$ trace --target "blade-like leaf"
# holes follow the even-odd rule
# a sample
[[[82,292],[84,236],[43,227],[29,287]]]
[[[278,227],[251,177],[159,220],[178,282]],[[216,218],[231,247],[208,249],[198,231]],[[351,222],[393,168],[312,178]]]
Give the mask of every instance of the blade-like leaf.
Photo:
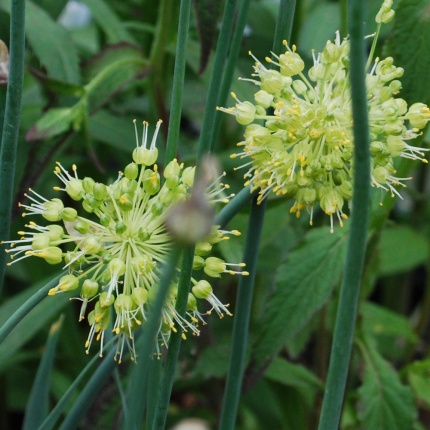
[[[52,369],[55,351],[63,319],[62,315],[51,327],[49,334],[47,343],[33,385],[26,407],[23,428],[23,430],[33,430],[45,419],[48,414],[50,383]]]
[[[209,57],[217,35],[218,21],[222,8],[222,2],[218,0],[194,0],[193,2],[199,36],[200,42],[200,60],[199,73],[203,73],[208,63]]]
[[[101,0],[82,0],[82,2],[88,6],[92,13],[94,19],[107,36],[108,43],[114,43],[123,41],[136,42],[127,30],[125,26],[110,7],[108,2]]]
[[[75,47],[67,30],[60,25],[53,21],[51,17],[42,9],[30,1],[27,1],[27,37],[29,42],[40,62],[47,70],[50,77],[60,80],[72,83],[80,83],[79,59]]]
[[[388,51],[394,58],[396,66],[400,66],[404,68],[405,72],[401,80],[403,87],[401,93],[401,97],[405,98],[409,103],[422,102],[427,103],[430,98],[430,87],[428,84],[428,71],[430,67],[430,27],[429,22],[430,8],[430,4],[428,0],[401,0],[396,10],[396,16],[394,21],[393,36],[389,42]]]
[[[363,380],[363,384],[358,391],[359,401],[358,416],[362,424],[362,428],[368,430],[412,430],[416,414],[412,394],[410,389],[401,383],[398,375],[388,362],[384,360],[373,346],[363,345],[363,349],[365,361],[365,371]]]
[[[31,339],[36,333],[52,321],[52,320],[68,302],[70,296],[66,294],[61,294],[53,297],[47,297],[43,300],[24,317],[16,326],[13,331],[0,345],[0,372],[4,371],[12,362],[17,353],[27,341]],[[45,280],[39,283],[17,295],[13,298],[5,302],[0,308],[0,326],[3,326],[6,321],[16,312],[25,301],[40,290],[49,281]]]
[[[261,325],[261,331],[255,346],[255,356],[259,364],[277,353],[285,343],[303,328],[308,321],[323,305],[330,297],[333,288],[339,280],[344,261],[346,245],[346,229],[337,229],[334,233],[330,233],[328,228],[314,229],[307,234],[303,243],[289,255],[288,259],[278,270],[276,281],[276,290],[268,300],[266,313]]]

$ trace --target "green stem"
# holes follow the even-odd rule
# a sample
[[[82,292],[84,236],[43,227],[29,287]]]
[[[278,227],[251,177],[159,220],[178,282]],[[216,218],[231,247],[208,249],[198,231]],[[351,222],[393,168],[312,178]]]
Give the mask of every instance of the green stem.
[[[237,296],[232,338],[232,345],[229,362],[229,367],[226,384],[219,427],[220,430],[234,430],[242,386],[242,380],[245,367],[245,357],[248,340],[248,332],[252,301],[253,290],[257,265],[259,248],[267,198],[259,206],[257,202],[257,196],[253,197],[244,255],[244,261],[250,277],[242,277],[240,281]],[[283,40],[290,38],[291,34],[296,4],[296,0],[281,0],[276,26],[272,51],[280,52]],[[237,197],[235,203],[216,219],[228,220],[235,208],[240,208],[245,197],[242,192]]]
[[[200,161],[203,155],[212,150],[214,141],[213,136],[213,132],[214,128],[216,107],[219,99],[220,88],[226,63],[227,53],[229,49],[231,36],[234,23],[235,11],[237,0],[226,0],[220,32],[218,38],[211,78],[209,85],[208,93],[198,147],[197,160]]]
[[[75,430],[86,414],[96,399],[98,394],[104,385],[105,385],[108,378],[117,367],[118,365],[114,358],[116,351],[114,347],[103,360],[85,386],[78,399],[74,404],[70,411],[69,410],[62,424],[59,428],[59,430]]]
[[[81,372],[69,387],[62,397],[56,404],[50,413],[44,421],[38,428],[38,430],[51,430],[56,424],[56,423],[66,408],[74,392],[84,380],[87,375],[88,371],[93,367],[96,362],[101,361],[97,353],[87,364]],[[113,340],[105,345],[107,351],[109,351]]]
[[[249,187],[245,187],[220,211],[216,217],[214,224],[219,225],[223,227],[227,225],[232,218],[255,196],[258,194],[258,191],[251,192]]]
[[[249,325],[254,284],[257,267],[259,248],[267,198],[261,204],[257,204],[257,196],[253,198],[247,234],[244,256],[244,260],[249,276],[242,276],[239,283],[233,327],[232,342],[228,373],[219,428],[221,430],[231,430],[235,428],[235,424],[241,391],[242,381],[245,365],[245,358],[248,341],[248,329]]]
[[[179,326],[178,331],[172,334],[169,343],[166,361],[164,366],[162,379],[160,385],[159,398],[155,420],[151,429],[163,430],[165,427],[169,403],[172,389],[176,366],[178,358],[183,334]],[[183,317],[186,311],[190,286],[190,282],[194,257],[194,246],[183,251],[183,257],[181,267],[181,273],[178,286],[178,292],[175,309],[178,314]]]
[[[355,144],[354,155],[354,169],[351,226],[347,253],[339,300],[330,359],[329,369],[319,426],[318,430],[328,430],[337,429],[339,424],[347,378],[355,328],[356,317],[360,294],[360,289],[365,255],[369,216],[370,196],[370,169],[369,130],[367,112],[367,102],[365,82],[365,46],[363,24],[364,19],[365,3],[360,0],[351,0],[348,11],[348,20],[351,46],[350,53],[350,59],[351,67],[350,71],[354,140]]]
[[[238,17],[230,49],[230,53],[228,57],[226,67],[222,79],[221,86],[219,92],[219,98],[217,102],[218,106],[225,106],[227,103],[228,94],[236,66],[238,58],[249,9],[250,0],[244,0],[240,8]],[[221,111],[217,110],[215,113],[215,119],[212,138],[214,143],[217,140],[222,120],[225,115]]]
[[[166,148],[165,161],[165,166],[176,157],[179,138],[181,114],[182,110],[182,98],[184,83],[188,37],[191,4],[191,0],[182,0],[180,11],[178,33],[175,64],[173,82],[171,106],[169,122],[169,129]]]
[[[148,317],[138,344],[138,357],[140,361],[132,370],[127,394],[127,398],[129,409],[129,413],[125,422],[123,428],[127,430],[141,429],[143,419],[147,393],[146,391],[148,380],[148,370],[150,366],[147,360],[151,360],[153,355],[155,342],[158,342],[157,334],[160,327],[162,309],[170,286],[176,272],[177,265],[181,252],[180,248],[174,248],[171,252],[167,262],[161,270],[160,280],[157,293],[154,301],[151,307]]]
[[[5,240],[9,239],[10,229],[10,220],[13,197],[15,170],[18,136],[19,130],[24,69],[25,37],[25,0],[12,0],[11,11],[10,38],[10,61],[9,78],[6,96],[6,102],[0,153],[0,189],[1,193],[0,206],[0,239]],[[3,285],[6,256],[5,252],[0,252],[0,295]]]
[[[63,272],[51,281],[39,290],[26,301],[3,325],[0,329],[0,342],[1,344],[9,334],[28,313],[38,304],[44,299],[46,298],[49,290],[57,285],[59,280],[67,272]]]

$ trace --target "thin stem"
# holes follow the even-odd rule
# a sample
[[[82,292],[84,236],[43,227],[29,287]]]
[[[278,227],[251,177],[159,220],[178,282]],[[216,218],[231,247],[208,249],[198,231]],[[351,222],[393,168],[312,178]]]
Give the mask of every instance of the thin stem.
[[[51,430],[56,424],[56,423],[66,408],[74,392],[84,380],[87,375],[88,371],[92,368],[94,364],[100,360],[99,356],[96,354],[87,364],[77,377],[74,380],[62,397],[56,404],[50,413],[44,421],[38,428],[38,430]],[[113,339],[105,345],[107,351],[109,351],[112,343],[113,343]]]
[[[140,362],[134,367],[130,376],[130,386],[129,384],[127,399],[129,407],[129,413],[123,427],[124,429],[128,430],[141,429],[146,401],[146,389],[148,381],[148,370],[150,367],[148,360],[153,359],[153,355],[155,342],[158,342],[157,333],[160,327],[162,309],[170,286],[176,272],[177,265],[181,252],[180,248],[174,248],[171,252],[167,262],[161,270],[160,280],[156,296],[149,313],[148,318],[138,344],[138,355]]]
[[[0,239],[5,240],[9,239],[10,229],[10,219],[13,197],[15,170],[17,147],[20,119],[21,103],[24,69],[25,37],[25,0],[12,0],[11,11],[10,38],[10,63],[9,78],[6,96],[6,101],[0,155],[0,187],[1,192],[0,207]],[[5,252],[0,252],[0,295],[3,285],[6,256]]]
[[[213,132],[214,128],[216,107],[218,102],[220,89],[228,51],[234,22],[235,11],[237,0],[226,0],[222,22],[216,48],[213,67],[208,92],[200,137],[199,141],[197,158],[198,162],[206,152],[211,152],[213,145]]]
[[[250,276],[241,278],[237,295],[232,340],[232,345],[229,362],[229,367],[226,384],[219,427],[220,430],[234,430],[241,392],[243,375],[245,367],[245,356],[248,343],[248,332],[251,310],[254,283],[257,266],[260,241],[267,199],[258,205],[257,195],[253,197],[244,255],[244,261]],[[290,38],[291,34],[296,2],[295,0],[281,0],[275,32],[273,47],[273,52],[279,52],[282,46],[282,40]],[[242,207],[244,196],[239,193],[240,197],[232,208]],[[224,212],[220,218],[228,219],[233,211],[229,209]]]
[[[244,0],[240,8],[236,26],[232,40],[231,47],[219,92],[219,98],[217,102],[218,106],[226,106],[228,95],[240,50],[249,9],[250,0]],[[215,119],[212,138],[214,143],[217,140],[223,116],[225,115],[220,111],[218,109],[215,113]]]
[[[354,155],[354,170],[351,227],[347,253],[337,313],[327,381],[318,430],[330,430],[338,428],[344,396],[354,335],[355,326],[366,247],[369,216],[370,196],[370,167],[369,134],[365,80],[365,46],[363,24],[365,7],[366,3],[359,0],[351,0],[348,11],[348,21],[351,44],[350,57],[351,67],[350,71],[354,140],[355,144]]]
[[[179,326],[178,331],[172,334],[169,342],[169,346],[160,386],[159,398],[155,420],[151,429],[163,430],[165,427],[169,403],[172,389],[176,366],[179,354],[183,333]],[[175,309],[178,314],[183,317],[186,311],[190,286],[190,282],[194,257],[194,246],[183,251],[183,257],[181,267],[181,273],[178,286],[178,292]]]
[[[245,187],[219,212],[215,219],[215,225],[219,225],[224,228],[234,216],[255,196],[258,194],[258,191],[251,192],[249,187]]]
[[[219,429],[224,430],[234,430],[241,391],[242,381],[245,365],[245,358],[248,341],[248,329],[249,325],[254,284],[257,267],[259,248],[267,198],[261,204],[257,204],[257,197],[254,197],[252,204],[247,234],[246,244],[244,254],[244,260],[249,276],[244,276],[240,279],[237,296],[232,338],[232,343],[230,359]]]
[[[97,398],[97,395],[106,383],[107,379],[117,367],[118,365],[114,358],[116,351],[115,347],[105,357],[85,386],[78,399],[74,404],[70,411],[69,410],[62,424],[59,428],[59,430],[75,430],[91,406]]]
[[[184,82],[189,25],[191,5],[191,0],[182,0],[181,4],[179,20],[178,34],[175,63],[173,82],[171,106],[169,122],[169,130],[168,134],[165,158],[165,166],[176,157],[179,138],[180,126],[182,107],[182,98]]]

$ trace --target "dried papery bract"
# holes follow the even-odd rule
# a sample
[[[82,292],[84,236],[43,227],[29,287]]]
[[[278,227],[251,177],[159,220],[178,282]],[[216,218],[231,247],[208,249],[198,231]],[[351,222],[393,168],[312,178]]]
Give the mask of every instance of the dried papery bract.
[[[0,39],[0,85],[7,85],[9,76],[9,54],[8,49],[4,42]]]

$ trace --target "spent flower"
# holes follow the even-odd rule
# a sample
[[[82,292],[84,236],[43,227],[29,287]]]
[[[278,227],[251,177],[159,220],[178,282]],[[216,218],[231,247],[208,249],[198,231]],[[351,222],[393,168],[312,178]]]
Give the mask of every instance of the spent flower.
[[[235,116],[238,123],[247,126],[244,135],[244,141],[237,144],[242,150],[231,157],[248,160],[238,168],[245,169],[244,179],[253,191],[259,189],[259,201],[272,192],[279,196],[288,195],[296,198],[290,211],[299,217],[303,208],[309,212],[312,226],[313,208],[317,203],[330,218],[331,230],[333,232],[333,217],[337,217],[340,223],[348,217],[343,210],[352,197],[353,149],[351,98],[349,74],[349,39],[341,40],[338,31],[334,41],[327,42],[322,52],[317,55],[313,52],[313,65],[305,76],[303,72],[305,65],[294,45],[290,47],[285,40],[286,53],[266,58],[267,67],[250,53],[255,61],[253,79],[244,79],[259,87],[252,102],[239,100],[233,92],[236,103],[235,107],[218,109]],[[408,107],[406,101],[396,96],[402,87],[399,79],[403,74],[403,69],[395,66],[392,57],[373,60],[373,53],[381,25],[394,17],[391,0],[385,0],[376,17],[378,25],[368,62],[366,78],[372,162],[371,185],[401,197],[397,188],[406,186],[403,182],[411,178],[396,177],[395,158],[402,157],[427,163],[424,152],[429,150],[413,146],[409,143],[419,135],[430,119],[430,110],[424,103],[415,103]]]
[[[53,295],[80,289],[81,308],[79,320],[87,319],[91,329],[85,345],[87,354],[94,339],[100,342],[100,355],[102,355],[105,332],[110,329],[118,338],[117,359],[121,361],[125,345],[129,349],[132,360],[136,359],[134,336],[136,329],[144,324],[158,289],[160,266],[165,263],[173,244],[173,238],[165,222],[178,205],[191,200],[195,168],[186,168],[175,159],[169,163],[161,174],[156,163],[158,152],[155,144],[161,121],[159,121],[151,142],[148,141],[148,124],[144,123],[142,141],[137,140],[132,160],[111,184],[103,184],[89,177],[79,178],[76,165],[72,165],[72,174],[57,162],[54,172],[63,185],[54,189],[67,195],[82,206],[80,210],[66,206],[60,198],[47,199],[32,189],[26,194],[29,204],[19,204],[24,210],[24,217],[41,216],[48,223],[42,226],[31,220],[26,226],[28,230],[19,232],[22,239],[8,242],[10,246],[6,251],[12,257],[9,265],[30,257],[38,257],[50,264],[61,264],[69,271],[48,294]],[[223,273],[247,275],[242,264],[230,265],[220,258],[211,256],[213,245],[240,233],[221,230],[217,225],[204,229],[204,241],[196,245],[196,260],[192,280],[196,293],[190,293],[185,318],[175,311],[178,269],[162,311],[162,319],[158,334],[159,344],[167,343],[171,332],[181,328],[185,339],[187,333],[199,334],[198,322],[204,322],[203,313],[198,310],[198,301],[206,300],[210,306],[209,314],[214,308],[218,315],[230,314],[227,306],[214,296],[210,278],[217,278]],[[208,187],[201,192],[206,195],[208,207],[229,198],[224,191],[229,187],[221,182],[222,176],[208,181]],[[201,232],[193,236],[193,223],[187,223],[188,236],[202,238]],[[199,214],[193,213],[194,221]]]

